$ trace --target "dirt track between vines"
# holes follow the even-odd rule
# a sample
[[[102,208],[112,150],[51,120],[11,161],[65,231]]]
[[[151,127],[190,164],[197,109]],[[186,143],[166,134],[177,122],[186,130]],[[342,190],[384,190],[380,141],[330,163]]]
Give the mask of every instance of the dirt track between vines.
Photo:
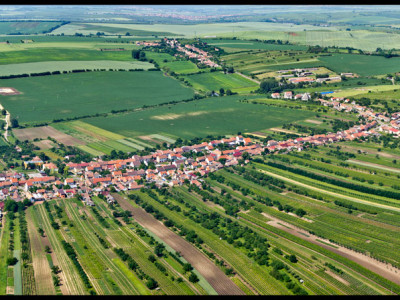
[[[206,279],[219,295],[244,295],[244,292],[238,287],[211,261],[191,244],[175,233],[170,230],[151,215],[141,208],[133,207],[128,200],[117,194],[113,194],[114,197],[123,209],[131,211],[135,220],[142,226],[148,229],[156,235],[172,248],[180,253],[182,257],[186,260]]]

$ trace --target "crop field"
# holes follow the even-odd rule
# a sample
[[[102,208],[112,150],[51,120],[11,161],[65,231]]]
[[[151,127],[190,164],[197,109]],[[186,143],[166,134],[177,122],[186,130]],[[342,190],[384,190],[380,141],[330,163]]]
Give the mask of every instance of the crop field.
[[[363,288],[371,294],[382,293],[390,293],[390,290],[383,290],[380,286],[366,278],[356,270],[348,268],[345,258],[340,263],[340,268],[344,268],[347,278],[351,278],[352,283],[349,288],[343,289],[343,285],[338,284],[337,281],[331,280],[326,281],[318,276],[314,273],[321,268],[317,266],[321,264],[325,261],[330,261],[331,257],[328,251],[323,251],[305,242],[300,243],[301,239],[294,239],[287,235],[283,235],[272,229],[275,227],[266,224],[267,219],[261,222],[262,218],[245,217],[246,214],[239,213],[240,218],[236,223],[254,228],[257,233],[263,236],[267,236],[270,244],[281,249],[286,253],[295,253],[299,261],[297,264],[290,264],[290,274],[298,274],[306,282],[304,286],[308,293],[315,294],[313,293],[325,294],[323,293],[354,294],[362,293]],[[184,207],[183,203],[188,203],[195,206],[200,213],[222,213],[216,206],[209,206],[199,199],[196,192],[191,192],[185,187],[181,188],[175,188],[171,190],[173,198],[168,197],[168,205],[163,205],[162,196],[158,196],[161,201],[156,201],[142,193],[134,193],[145,203],[150,204],[164,214],[168,219],[173,221],[178,224],[184,224],[185,228],[193,229],[207,243],[207,249],[212,249],[214,253],[223,258],[241,277],[245,275],[246,281],[256,293],[266,294],[265,288],[269,294],[273,294],[281,288],[279,282],[272,278],[268,280],[268,287],[265,281],[268,275],[264,275],[264,285],[262,288],[257,283],[258,277],[249,275],[255,271],[256,264],[251,264],[252,267],[243,269],[242,265],[234,263],[232,257],[242,260],[242,252],[240,246],[234,242],[234,249],[231,243],[221,242],[221,239],[213,240],[214,234],[211,234],[212,231],[197,225],[192,221],[193,217],[183,217],[182,213],[178,213],[166,207],[176,205]],[[239,192],[228,187],[224,183],[223,187],[232,197],[232,201],[241,200],[254,203],[256,209],[259,205],[250,197],[245,197]],[[283,258],[271,251],[270,254],[273,259],[283,260],[286,263]],[[213,181],[211,186],[218,193],[220,184]],[[258,275],[265,274],[265,266],[257,269]],[[229,215],[223,214],[224,216],[229,218]],[[274,233],[278,233],[281,237],[279,237]],[[285,213],[276,212],[280,215]],[[224,198],[226,202],[229,198]],[[337,260],[333,263],[337,265]],[[232,254],[228,254],[230,250]],[[318,254],[318,258],[314,257]],[[313,259],[318,261],[313,262]]]
[[[263,40],[278,39],[302,45],[319,45],[325,47],[329,46],[348,47],[352,47],[357,49],[361,49],[365,51],[373,51],[378,47],[385,49],[398,49],[400,46],[400,39],[397,33],[378,32],[374,32],[363,30],[339,31],[331,27],[327,29],[311,30],[307,29],[305,32],[301,32],[294,30],[291,28],[281,29],[281,31],[274,31],[257,29],[247,30],[243,28],[243,31],[235,30],[233,33],[232,31],[215,34],[213,37],[222,37],[226,38],[235,37],[239,39],[259,39]],[[292,35],[288,34],[288,31],[293,31],[298,35]]]
[[[269,71],[289,69],[304,64],[317,63],[318,59],[313,54],[302,51],[295,50],[273,51],[260,51],[250,50],[244,52],[234,53],[222,56],[221,59],[228,65],[232,66],[239,71],[245,74],[250,75],[256,74],[258,78],[266,77]]]
[[[190,138],[210,135],[231,134],[235,134],[239,131],[244,132],[249,132],[278,126],[291,121],[307,119],[315,114],[312,112],[294,109],[271,107],[263,105],[257,106],[253,104],[241,103],[237,100],[250,97],[240,96],[225,96],[210,99],[164,107],[141,111],[120,115],[112,115],[108,117],[103,117],[86,119],[85,122],[108,131],[117,133],[124,136],[134,138],[145,135],[156,134],[185,138]]]
[[[225,74],[221,72],[211,72],[209,73],[205,73],[199,74],[189,75],[185,77],[189,83],[191,83],[194,88],[205,91],[215,91],[219,93],[219,88],[230,89],[235,92],[240,92],[243,90],[248,91],[248,88],[253,89],[258,89],[258,84],[237,74]]]
[[[87,144],[78,146],[82,150],[92,155],[96,156],[104,154],[110,154],[112,150],[128,152],[132,152],[138,150],[143,150],[144,148],[151,145],[141,144],[140,141],[129,141],[126,137],[100,128],[81,121],[72,121],[74,122],[60,123],[56,123],[52,126],[65,134],[68,134],[77,139]]]
[[[62,25],[62,22],[51,22],[41,21],[37,22],[33,21],[26,21],[22,22],[14,21],[13,22],[9,21],[4,21],[0,22],[0,34],[14,34],[18,33],[27,34],[39,34],[52,28],[58,25]]]
[[[132,211],[138,223],[147,228],[172,247],[176,251],[180,252],[183,257],[193,265],[193,267],[201,273],[219,294],[231,294],[238,295],[243,294],[240,290],[228,277],[205,256],[199,252],[188,242],[169,230],[168,228],[161,224],[154,218],[150,216],[142,208],[134,208],[130,206],[126,199],[122,198],[119,198],[118,203],[126,210]]]
[[[387,74],[400,71],[397,66],[400,58],[394,57],[389,59],[381,56],[374,56],[355,54],[344,54],[334,53],[330,55],[322,55],[317,57],[313,54],[302,51],[286,50],[288,51],[267,51],[269,52],[251,50],[247,52],[233,53],[221,57],[227,64],[233,66],[240,71],[246,74],[259,74],[274,71],[296,68],[319,67],[325,67],[337,73],[350,72],[355,73],[361,76],[370,76]],[[265,77],[263,74],[259,78]]]
[[[20,44],[14,47],[10,46],[7,48],[1,49],[0,56],[0,63],[1,65],[37,62],[58,61],[81,61],[84,63],[89,63],[86,61],[101,61],[108,60],[115,61],[138,62],[132,59],[130,48],[139,48],[135,45],[119,44],[103,44],[99,45],[95,43],[90,43],[76,42],[76,48],[73,48],[70,43],[65,42],[63,43],[48,43],[43,49],[39,47],[26,49],[20,49]],[[100,51],[100,48],[123,48],[128,50],[126,51]],[[144,66],[146,62],[140,62]],[[9,45],[0,45],[0,47]],[[87,44],[87,48],[83,47]],[[98,64],[105,64],[101,62]],[[7,68],[5,66],[1,68]],[[80,69],[79,65],[77,68]]]
[[[154,67],[153,65],[147,62],[133,61],[122,61],[100,60],[95,61],[54,61],[38,62],[28,63],[10,64],[2,66],[0,72],[0,76],[15,75],[27,73],[53,72],[56,71],[71,71],[77,69],[88,69],[92,70],[99,69],[104,69],[108,70],[111,69],[116,70],[142,69],[147,70]]]
[[[187,37],[193,37],[197,34],[197,37],[206,37],[215,35],[219,37],[225,34],[239,36],[240,33],[246,31],[289,31],[300,32],[304,30],[320,30],[320,27],[311,25],[304,25],[284,24],[265,22],[234,22],[230,23],[218,23],[189,25],[153,24],[149,25],[145,24],[119,24],[107,23],[106,25],[103,23],[85,23],[85,26],[89,25],[94,26],[92,31],[87,31],[87,34],[91,32],[96,33],[99,26],[104,27],[113,28],[117,28],[117,30],[124,33],[130,30],[135,30],[149,32],[149,35],[156,35],[160,36],[167,32],[171,33],[171,36],[181,35]],[[85,32],[82,24],[72,23],[63,26],[53,31],[52,34],[60,34],[62,33],[72,35],[78,32]],[[331,27],[326,30],[335,30],[335,27]],[[233,30],[235,34],[232,33]]]
[[[346,90],[341,91],[337,91],[332,94],[332,97],[353,97],[357,96],[361,97],[365,96],[370,97],[370,94],[373,93],[386,92],[396,90],[398,89],[398,86],[394,85],[378,85],[376,86],[365,86],[361,88],[346,89]]]
[[[91,72],[72,74],[65,74],[27,78],[7,79],[7,85],[20,90],[23,94],[12,96],[8,96],[1,100],[4,107],[21,123],[33,123],[80,116],[109,112],[114,109],[129,109],[138,108],[144,105],[153,105],[168,102],[173,100],[177,101],[193,97],[193,91],[180,85],[176,80],[162,76],[161,72],[152,71],[136,72]]]
[[[229,51],[229,47],[239,51],[248,50],[269,50],[267,51],[276,50],[307,50],[307,47],[302,45],[289,45],[281,44],[283,45],[275,44],[271,44],[253,41],[245,40],[238,40],[220,39],[222,40],[216,39],[203,39],[203,41],[210,45],[216,46],[222,48],[226,51]]]
[[[17,138],[22,141],[29,140],[31,141],[37,138],[44,138],[51,137],[68,146],[75,145],[83,145],[84,142],[66,134],[59,131],[49,126],[44,126],[42,127],[38,127],[22,129],[14,129],[14,133]]]
[[[131,43],[123,43],[123,39],[119,43],[109,42],[111,41],[106,42],[102,40],[95,41],[83,41],[67,42],[45,41],[37,43],[36,42],[28,43],[4,43],[0,44],[0,49],[2,52],[23,52],[36,51],[35,54],[38,55],[38,51],[59,50],[76,50],[85,51],[93,50],[101,52],[100,49],[107,48],[123,48],[128,50],[137,49],[141,48],[141,47]],[[14,57],[18,57],[22,56],[21,53],[14,54],[8,54]],[[113,52],[119,52],[117,53],[125,52],[125,56],[130,51],[110,51]],[[45,53],[42,53],[41,57],[45,57]]]
[[[154,252],[154,239],[148,235],[143,235],[141,227],[130,218],[129,222],[122,225],[111,213],[111,209],[121,211],[118,207],[110,207],[99,198],[94,198],[96,208],[83,207],[79,201],[72,199],[65,201],[52,201],[46,204],[36,205],[28,209],[28,224],[30,239],[34,239],[32,247],[35,275],[38,279],[48,279],[49,285],[40,286],[37,290],[38,294],[55,294],[51,284],[51,276],[59,276],[61,280],[61,285],[55,288],[66,295],[88,294],[89,289],[97,294],[106,295],[138,294],[143,295],[178,294],[204,294],[205,292],[198,284],[194,284],[188,281],[189,274],[183,272],[181,267],[179,271],[172,266],[179,265],[177,258],[166,254],[157,257],[157,264],[149,263],[148,256]],[[79,263],[87,275],[91,288],[82,283],[74,267],[61,244],[65,241],[70,244],[77,256]],[[135,270],[117,255],[115,250],[120,247],[128,253],[137,264]],[[148,289],[146,276],[154,279],[158,284],[158,289]],[[55,230],[49,223],[53,219],[58,223],[64,225]],[[50,269],[53,265],[57,265],[61,271],[56,274],[50,273]],[[37,228],[41,228],[45,231],[41,236],[37,233]],[[50,256],[44,249],[45,245],[51,248]],[[173,278],[182,278],[181,283]],[[161,271],[157,265],[163,266]]]
[[[396,57],[391,58],[387,58],[380,56],[376,56],[344,54],[332,54],[332,56],[323,56],[319,57],[319,60],[325,63],[328,68],[336,72],[353,72],[362,76],[367,76],[385,74],[391,73],[399,71],[400,58]]]

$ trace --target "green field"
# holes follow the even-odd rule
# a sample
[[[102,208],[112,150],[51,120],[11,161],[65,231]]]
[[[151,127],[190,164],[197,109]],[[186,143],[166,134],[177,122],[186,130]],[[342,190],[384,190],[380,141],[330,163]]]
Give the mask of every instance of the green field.
[[[163,24],[139,24],[91,23],[85,23],[85,26],[81,23],[73,23],[65,25],[52,32],[54,34],[59,34],[63,33],[71,35],[75,34],[76,32],[89,33],[91,32],[95,34],[98,30],[99,26],[104,29],[108,26],[107,30],[111,30],[115,31],[124,32],[131,30],[147,31],[149,36],[151,34],[162,36],[163,33],[168,32],[173,36],[180,35],[187,37],[194,37],[196,33],[197,37],[206,37],[214,35],[221,36],[224,34],[228,34],[233,35],[233,31],[238,34],[247,31],[292,31],[299,32],[304,30],[320,30],[320,27],[311,25],[295,25],[287,23],[255,22],[233,22],[231,23],[221,23],[199,24],[192,25],[188,24],[183,25]],[[85,31],[84,27],[90,25],[93,29]],[[335,30],[335,27],[331,27],[326,30]],[[112,28],[118,28],[113,30]]]
[[[93,72],[24,78],[2,80],[1,84],[18,89],[23,94],[11,96],[0,96],[1,102],[14,118],[18,118],[20,123],[30,123],[86,115],[93,115],[97,113],[109,112],[114,109],[129,109],[138,108],[144,105],[152,105],[191,98],[193,95],[193,91],[180,85],[176,80],[162,76],[162,72],[152,71],[142,72]]]
[[[109,48],[111,49],[120,47],[125,49],[138,48],[138,46],[132,45],[127,46],[123,44],[104,44],[100,45],[93,43],[75,42],[76,47],[74,49],[73,44],[66,42],[60,43],[44,43],[36,44],[37,48],[27,48],[20,49],[19,45],[13,49],[7,48],[0,52],[0,64],[4,65],[7,64],[17,64],[31,62],[62,61],[95,61],[102,60],[125,61],[131,62],[135,60],[132,59],[131,51],[100,51],[99,48]],[[45,49],[39,49],[42,44],[46,44]],[[8,46],[6,45],[0,45],[1,46]]]
[[[249,132],[264,129],[281,125],[285,123],[297,120],[306,119],[314,115],[312,112],[300,110],[272,107],[237,102],[245,96],[224,96],[182,104],[119,115],[86,119],[85,122],[104,129],[129,137],[134,137],[142,135],[159,134],[164,134],[184,138],[191,138],[210,135],[216,135],[235,134],[239,131],[244,132]]]
[[[108,70],[111,69],[115,70],[116,69],[120,70],[121,69],[125,70],[134,69],[142,69],[147,70],[154,67],[153,65],[147,62],[135,61],[123,61],[101,60],[96,61],[54,61],[34,62],[30,63],[8,64],[1,67],[0,72],[0,76],[15,75],[27,73],[28,74],[33,73],[61,71],[71,71],[75,69],[88,69],[92,70],[99,69],[104,69]]]
[[[323,62],[324,62],[327,67],[332,70],[338,73],[343,72],[352,72],[364,76],[386,74],[400,71],[400,57],[386,58],[380,56],[376,56],[344,54],[332,54],[332,56],[323,56],[318,59]]]
[[[394,57],[389,59],[381,56],[376,56],[353,54],[336,54],[338,53],[311,58],[312,55],[306,53],[293,56],[287,56],[277,53],[276,55],[265,52],[260,53],[254,52],[250,54],[246,53],[231,54],[221,57],[229,64],[246,73],[253,73],[258,74],[264,72],[282,70],[294,68],[325,67],[339,74],[346,72],[356,73],[360,76],[366,76],[383,75],[400,71],[398,66],[400,62],[400,58]]]
[[[258,88],[258,84],[237,74],[225,74],[222,72],[209,72],[211,73],[206,73],[190,75],[185,77],[189,83],[191,83],[194,88],[205,91],[211,91],[213,90],[219,93],[219,88],[230,89],[235,92],[254,90]]]
[[[225,48],[232,48],[240,50],[269,50],[307,50],[307,47],[302,45],[289,45],[271,44],[253,41],[245,40],[240,40],[220,39],[222,40],[216,39],[204,39],[203,41],[210,45],[216,46],[228,51],[230,51]]]
[[[39,34],[52,28],[58,25],[62,24],[62,22],[53,22],[37,21],[39,22],[31,21],[25,21],[21,22],[15,21],[14,22],[8,21],[4,21],[0,22],[0,34],[14,34],[18,33],[27,34]]]

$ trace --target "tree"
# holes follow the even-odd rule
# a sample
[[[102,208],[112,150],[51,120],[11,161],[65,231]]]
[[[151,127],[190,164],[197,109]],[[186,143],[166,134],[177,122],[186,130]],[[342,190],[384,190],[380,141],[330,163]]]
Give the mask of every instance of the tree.
[[[183,265],[183,269],[185,273],[193,270],[193,268],[191,264],[190,263],[186,263]]]
[[[45,252],[47,253],[51,253],[51,250],[49,246],[45,246]]]
[[[52,276],[53,281],[53,285],[56,287],[60,285],[60,278],[57,276]]]
[[[139,59],[141,51],[139,50],[132,50],[132,58],[137,59]]]
[[[153,263],[156,261],[156,257],[154,255],[150,254],[148,257],[148,260]]]
[[[38,231],[41,236],[44,237],[44,230],[42,228],[38,228]]]
[[[1,110],[2,115],[6,115],[6,110],[4,109]]]
[[[16,128],[19,127],[19,124],[17,119],[13,118],[11,118],[11,126],[12,128]]]
[[[220,96],[223,96],[225,94],[225,90],[222,88],[220,88],[219,93],[220,91]]]
[[[163,252],[165,248],[166,247],[162,244],[157,244],[155,248],[155,254],[159,257],[163,256]]]
[[[189,281],[193,283],[195,283],[199,281],[199,279],[195,273],[194,275],[193,271],[189,277]]]
[[[248,152],[247,153],[246,151],[242,153],[242,156],[244,160],[250,160],[250,156]]]
[[[52,267],[51,268],[52,272],[55,274],[57,274],[61,271],[59,267],[55,265]]]
[[[226,95],[229,95],[227,96],[232,95],[232,91],[229,89],[226,90]]]
[[[220,158],[218,161],[223,165],[225,165],[226,161],[226,158]]]
[[[273,78],[268,78],[263,80],[262,80],[260,84],[260,90],[265,93],[272,91],[275,88],[279,86],[279,85],[278,81]]]
[[[146,286],[151,290],[152,290],[158,287],[158,283],[152,278],[151,278],[147,281]]]

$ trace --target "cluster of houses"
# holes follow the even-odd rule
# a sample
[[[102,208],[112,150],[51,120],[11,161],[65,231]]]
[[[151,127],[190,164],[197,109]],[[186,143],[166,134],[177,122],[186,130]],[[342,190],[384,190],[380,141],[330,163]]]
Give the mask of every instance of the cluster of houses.
[[[171,39],[164,38],[165,43],[171,47],[171,48],[175,48],[177,51],[182,52],[184,56],[198,60],[201,63],[210,67],[219,67],[219,65],[215,63],[209,58],[213,57],[206,52],[192,45],[187,44],[183,46],[176,40],[174,39],[169,40]],[[177,57],[180,54],[176,54]]]
[[[331,98],[330,100],[318,99],[323,106],[328,106],[340,111],[355,112],[364,117],[365,123],[336,133],[314,135],[281,141],[270,140],[266,143],[256,143],[251,139],[240,135],[188,146],[184,146],[165,150],[158,150],[148,155],[143,156],[133,155],[132,158],[106,161],[97,158],[90,162],[75,163],[71,162],[66,163],[69,176],[64,179],[46,174],[56,174],[57,166],[53,163],[44,163],[38,156],[25,162],[26,167],[34,164],[36,171],[28,175],[11,171],[0,174],[0,201],[9,198],[19,202],[26,198],[33,202],[61,198],[69,198],[79,196],[88,205],[94,205],[91,196],[102,194],[109,203],[115,202],[110,194],[111,190],[120,191],[136,190],[144,187],[144,183],[154,183],[157,187],[181,185],[186,182],[201,187],[202,176],[220,169],[226,166],[232,166],[248,162],[248,156],[258,155],[276,152],[301,151],[305,148],[314,145],[318,146],[339,141],[349,141],[372,135],[380,136],[380,131],[398,135],[400,128],[400,112],[394,113],[390,116],[384,113],[377,113],[370,109],[343,98]]]
[[[282,94],[280,93],[272,93],[271,96],[274,99],[281,99],[279,98],[288,99],[294,99],[298,100],[307,101],[311,99],[311,97],[310,93],[297,94],[293,96],[293,94],[291,91],[287,91]]]
[[[318,68],[307,68],[305,69],[297,69],[281,70],[277,71],[277,73],[282,75],[278,75],[278,78],[288,78],[289,83],[297,84],[301,82],[311,83],[314,82],[318,82],[320,83],[326,81],[341,81],[341,76],[336,76],[320,78],[317,78],[307,77],[315,74],[316,73],[312,71],[317,71],[320,69]]]
[[[389,115],[385,112],[376,112],[370,108],[356,104],[353,100],[350,104],[350,100],[342,97],[332,97],[330,100],[318,99],[322,105],[331,107],[339,111],[351,112],[355,112],[362,116],[366,121],[370,121],[377,122],[377,126],[374,132],[381,132],[390,134],[397,138],[400,136],[400,112],[393,113],[392,115]]]

